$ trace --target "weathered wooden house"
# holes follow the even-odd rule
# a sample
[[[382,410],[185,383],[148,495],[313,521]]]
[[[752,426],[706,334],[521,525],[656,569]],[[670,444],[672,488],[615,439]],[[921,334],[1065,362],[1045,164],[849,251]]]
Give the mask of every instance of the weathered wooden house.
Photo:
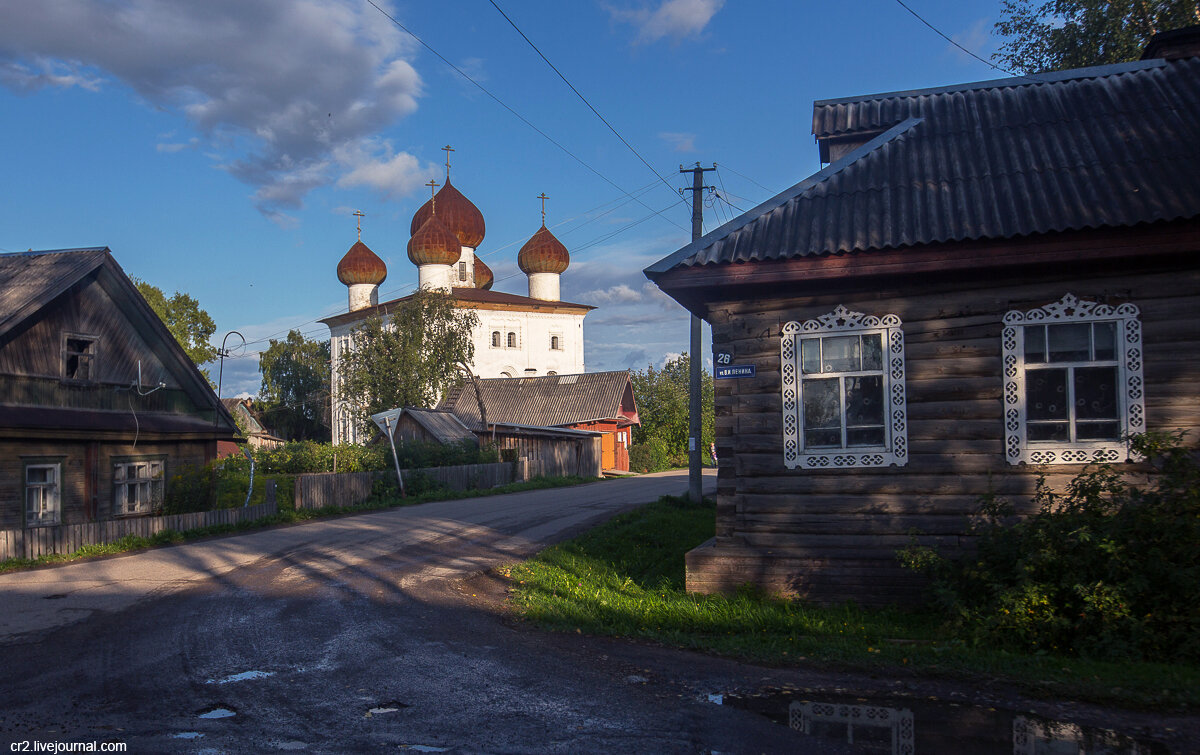
[[[917,529],[923,542],[952,550],[965,545],[967,518],[985,492],[1027,503],[1041,473],[1059,488],[1092,461],[1127,463],[1127,436],[1149,430],[1189,429],[1194,443],[1200,432],[1200,264],[1200,37],[1195,29],[1175,34],[1139,62],[953,86],[815,102],[813,128],[826,168],[645,270],[671,296],[711,324],[717,363],[754,367],[755,376],[716,381],[716,427],[719,470],[716,538],[687,554],[688,589],[715,592],[750,582],[773,591],[827,602],[900,603],[916,598],[920,581],[899,567],[895,554]]]
[[[449,445],[467,442],[474,444],[478,442],[476,435],[459,418],[449,411],[405,407],[397,419],[393,434],[395,442],[413,441]],[[385,435],[380,435],[375,442],[385,442]]]
[[[166,478],[183,465],[205,463],[215,457],[218,440],[232,440],[237,428],[208,384],[105,247],[0,255],[0,529],[47,527],[150,514],[162,503]]]
[[[640,423],[630,377],[628,370],[533,377],[476,380],[489,423],[569,429],[601,433],[603,470],[629,471],[628,451],[632,426]],[[465,383],[448,392],[438,407],[455,413],[472,428],[480,422],[479,402],[472,383]]]
[[[246,444],[253,448],[277,448],[288,442],[275,435],[272,431],[262,424],[262,418],[260,414],[253,410],[250,399],[232,398],[222,398],[221,402],[227,411],[234,417],[235,421],[245,438]]]

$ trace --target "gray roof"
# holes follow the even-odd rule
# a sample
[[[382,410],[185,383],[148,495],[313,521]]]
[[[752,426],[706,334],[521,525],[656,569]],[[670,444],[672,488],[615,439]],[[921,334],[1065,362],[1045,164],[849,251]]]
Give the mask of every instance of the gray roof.
[[[1153,60],[954,86],[815,102],[813,131],[819,139],[858,135],[867,142],[828,167],[646,269],[652,278],[673,268],[908,247],[919,244],[1009,238],[1033,234],[1185,219],[1200,216],[1200,57],[1173,61]]]
[[[93,248],[0,254],[0,336],[34,313],[75,284],[83,277],[100,267],[111,256],[106,246]]]
[[[476,437],[462,421],[452,413],[447,411],[410,408],[406,407],[402,410],[404,414],[410,417],[442,444],[451,444],[466,441],[476,441]]]
[[[601,420],[622,420],[622,405],[636,417],[629,371],[625,370],[536,377],[486,379],[478,380],[489,423],[513,424],[550,427],[563,426]],[[479,426],[480,418],[476,394],[470,382],[464,382],[447,394],[437,408],[452,411],[471,426]]]

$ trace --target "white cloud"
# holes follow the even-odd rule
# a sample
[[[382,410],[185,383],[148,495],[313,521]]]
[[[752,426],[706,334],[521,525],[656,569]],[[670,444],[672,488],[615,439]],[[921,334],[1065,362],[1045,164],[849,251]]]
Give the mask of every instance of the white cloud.
[[[423,169],[416,157],[406,152],[395,153],[388,141],[362,140],[353,144],[344,145],[334,151],[334,157],[344,171],[336,183],[340,188],[367,186],[390,198],[406,195],[420,188],[429,178],[441,176],[439,165],[427,164]]]
[[[994,41],[990,33],[993,24],[990,18],[985,17],[978,20],[968,28],[951,35],[951,39],[960,46],[986,60],[990,57],[994,45]],[[967,64],[978,63],[978,60],[972,57],[957,47],[948,44],[946,50],[962,63]]]
[[[337,150],[371,149],[376,133],[416,110],[422,80],[409,62],[412,43],[372,6],[352,0],[197,0],[166,2],[155,0],[58,0],[32,3],[0,3],[0,85],[27,93],[43,88],[79,87],[94,91],[114,80],[127,86],[151,106],[179,112],[219,156],[221,166],[254,188],[258,209],[270,217],[286,217],[280,209],[299,207],[308,192],[364,167],[365,163],[343,166],[331,157]],[[397,155],[388,154],[393,174],[353,179],[389,193],[399,190]],[[171,152],[180,141],[159,148]]]
[[[669,144],[674,151],[679,152],[692,152],[696,151],[695,144],[696,135],[692,133],[672,132],[662,132],[657,136]]]
[[[613,19],[634,25],[639,30],[634,44],[641,44],[654,42],[665,37],[670,37],[677,41],[690,36],[698,36],[705,28],[711,19],[724,5],[724,0],[664,0],[656,8],[620,9],[608,7],[609,12]]]

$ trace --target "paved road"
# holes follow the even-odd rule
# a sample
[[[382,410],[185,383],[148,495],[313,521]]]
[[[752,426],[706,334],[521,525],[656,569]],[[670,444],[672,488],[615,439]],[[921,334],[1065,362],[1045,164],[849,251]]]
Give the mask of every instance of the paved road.
[[[130,752],[336,752],[421,751],[534,753],[691,752],[799,752],[798,735],[753,714],[708,703],[704,690],[718,691],[745,667],[700,671],[693,655],[671,651],[665,666],[653,651],[600,639],[547,634],[508,624],[470,599],[469,593],[495,587],[477,573],[490,566],[517,559],[625,508],[686,488],[686,477],[675,473],[516,495],[440,503],[338,519],[0,577],[0,742],[128,742]]]

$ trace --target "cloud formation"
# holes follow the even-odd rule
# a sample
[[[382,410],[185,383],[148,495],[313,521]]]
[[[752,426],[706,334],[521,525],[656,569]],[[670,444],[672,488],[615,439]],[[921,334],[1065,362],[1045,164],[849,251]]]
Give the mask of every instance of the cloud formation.
[[[660,139],[666,141],[672,148],[675,152],[692,152],[696,151],[695,144],[696,135],[694,133],[672,132],[663,132],[658,135]]]
[[[711,19],[724,6],[724,0],[664,0],[655,8],[619,9],[611,6],[607,9],[614,20],[632,24],[639,30],[634,44],[645,44],[654,42],[667,36],[676,41],[689,37],[699,36]]]
[[[286,223],[285,209],[299,208],[307,192],[322,185],[369,186],[390,195],[420,184],[424,173],[413,156],[395,152],[375,135],[415,110],[423,82],[409,61],[412,43],[370,5],[350,0],[191,0],[172,2],[153,0],[57,0],[50,2],[0,4],[0,85],[27,94],[46,88],[79,87],[93,92],[119,81],[152,106],[179,112],[222,158],[222,167],[255,189],[254,200],[262,213]],[[159,146],[168,153],[187,140]]]

